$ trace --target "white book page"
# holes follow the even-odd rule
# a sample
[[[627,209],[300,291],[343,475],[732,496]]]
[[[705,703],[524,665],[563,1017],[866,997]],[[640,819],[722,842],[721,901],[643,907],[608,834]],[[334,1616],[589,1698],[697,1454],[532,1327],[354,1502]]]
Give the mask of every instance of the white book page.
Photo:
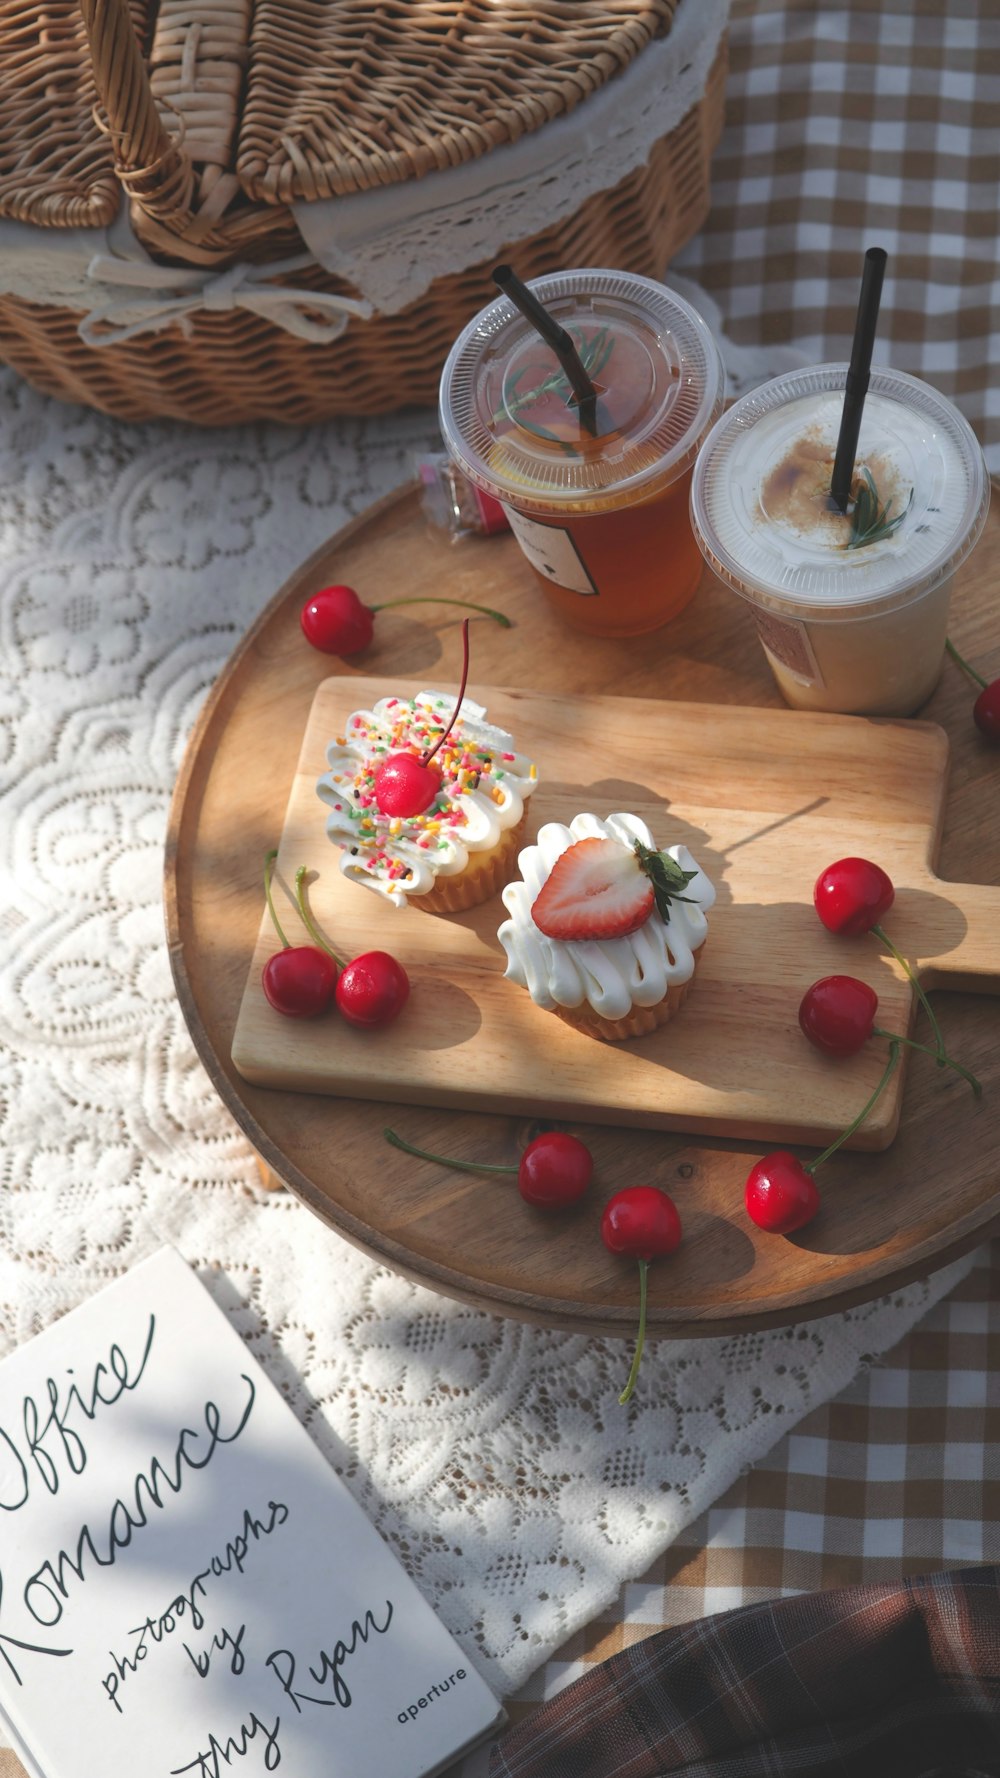
[[[188,1266],[165,1248],[0,1364],[0,1706],[34,1765],[49,1778],[216,1778],[281,1771],[293,1778],[416,1778],[446,1764],[503,1720],[498,1704]]]

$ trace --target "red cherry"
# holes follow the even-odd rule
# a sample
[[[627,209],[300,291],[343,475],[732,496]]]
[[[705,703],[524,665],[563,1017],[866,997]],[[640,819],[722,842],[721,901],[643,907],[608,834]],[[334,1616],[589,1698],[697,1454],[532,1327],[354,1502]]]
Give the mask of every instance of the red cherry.
[[[354,590],[347,585],[334,585],[321,590],[310,598],[301,609],[300,624],[306,639],[316,648],[325,653],[349,656],[359,652],[370,644],[374,629],[374,613],[363,604]]]
[[[278,919],[272,895],[272,874],[277,849],[267,852],[264,868],[264,890],[268,911],[283,949],[265,962],[262,974],[262,986],[269,1004],[285,1017],[312,1018],[327,1010],[333,998],[337,976],[338,961],[328,950],[317,945],[291,947]]]
[[[380,812],[391,817],[412,817],[423,813],[433,802],[442,789],[442,776],[437,767],[424,761],[422,757],[412,753],[398,753],[390,755],[379,767],[375,775],[374,785],[376,802]]]
[[[806,992],[800,1004],[799,1021],[802,1031],[815,1046],[831,1055],[844,1057],[856,1054],[871,1035],[888,1039],[891,1051],[903,1045],[934,1057],[939,1064],[949,1066],[968,1082],[977,1097],[981,1096],[981,1086],[976,1077],[942,1050],[929,1048],[906,1035],[885,1030],[874,1023],[878,1002],[875,992],[865,982],[846,976],[831,976],[814,983]],[[871,1101],[847,1133],[851,1133],[870,1108]]]
[[[950,638],[946,638],[946,651],[966,673],[981,689],[973,707],[973,719],[982,734],[991,744],[1000,745],[1000,679],[989,682],[958,652]]]
[[[894,900],[894,887],[891,880],[881,867],[864,858],[850,857],[837,861],[821,873],[814,887],[814,905],[821,921],[828,930],[837,935],[854,936],[868,932],[877,925]]]
[[[319,651],[348,657],[366,648],[372,640],[375,613],[381,610],[429,602],[457,606],[478,612],[506,628],[511,628],[511,620],[499,611],[467,601],[448,598],[410,597],[382,602],[370,607],[363,604],[354,590],[346,585],[326,587],[311,597],[301,609],[300,624],[306,639]]]
[[[881,924],[881,917],[893,903],[895,891],[891,880],[881,867],[865,859],[850,857],[838,861],[822,872],[814,887],[814,903],[820,920],[833,934],[849,936],[871,933],[883,943],[903,970],[926,1013],[934,1036],[938,1063],[944,1067],[948,1059],[939,1023],[925,991],[911,966],[892,941]]]
[[[518,1188],[523,1199],[537,1208],[551,1210],[561,1209],[578,1201],[587,1189],[593,1173],[593,1161],[590,1151],[583,1142],[569,1133],[553,1131],[540,1134],[524,1149],[518,1168]]]
[[[868,984],[856,978],[842,975],[833,975],[815,982],[806,991],[799,1006],[799,1023],[804,1034],[815,1046],[832,1055],[847,1056],[857,1053],[872,1034],[878,1003],[878,996]]]
[[[456,722],[465,694],[470,662],[469,619],[465,619],[462,626],[463,640],[463,670],[458,696],[447,726],[428,753],[418,756],[411,753],[392,754],[378,769],[374,780],[376,803],[381,813],[391,816],[407,818],[422,814],[431,804],[442,787],[442,776],[438,768],[431,763],[435,754],[442,748]]]
[[[1000,745],[1000,678],[987,684],[977,698],[973,707],[973,717],[976,725],[985,738],[995,745]]]
[[[811,1174],[801,1162],[788,1151],[779,1150],[767,1155],[752,1168],[745,1185],[745,1207],[750,1220],[768,1233],[788,1234],[804,1226],[814,1218],[820,1206],[820,1197]]]
[[[265,964],[262,974],[262,985],[267,1000],[274,1009],[285,1016],[296,1018],[313,1018],[327,1011],[333,999],[337,980],[336,964],[330,955],[314,946],[289,946],[274,954]]]
[[[638,1260],[640,1279],[640,1309],[636,1344],[628,1380],[618,1400],[623,1406],[632,1396],[638,1375],[645,1338],[647,1303],[648,1266],[652,1259],[672,1253],[680,1243],[682,1236],[681,1220],[672,1199],[660,1189],[645,1184],[621,1189],[607,1202],[602,1216],[600,1232],[605,1245],[612,1253],[632,1255]]]
[[[647,1262],[674,1251],[679,1244],[682,1236],[680,1217],[671,1198],[660,1189],[645,1184],[622,1189],[607,1202],[601,1220],[601,1237],[608,1249],[615,1253],[631,1255]]]
[[[338,1008],[348,1022],[357,1026],[377,1027],[390,1023],[401,1010],[409,994],[409,981],[403,966],[390,954],[380,951],[363,953],[346,964],[331,951],[317,929],[306,900],[305,890],[306,866],[300,866],[296,872],[296,901],[303,924],[310,935],[339,968],[341,973],[336,983],[336,1000]],[[267,894],[272,916],[277,924],[269,893]]]
[[[336,1001],[338,1009],[347,1021],[355,1026],[373,1028],[385,1026],[397,1017],[407,1000],[410,989],[409,979],[403,966],[391,955],[383,951],[369,951],[356,957],[345,966],[336,984]]]
[[[569,1207],[583,1195],[592,1176],[593,1162],[590,1152],[582,1141],[566,1133],[545,1132],[528,1144],[518,1165],[471,1162],[440,1155],[412,1145],[386,1127],[382,1134],[390,1144],[405,1153],[458,1171],[517,1175],[519,1190],[523,1198],[537,1208],[553,1210]]]

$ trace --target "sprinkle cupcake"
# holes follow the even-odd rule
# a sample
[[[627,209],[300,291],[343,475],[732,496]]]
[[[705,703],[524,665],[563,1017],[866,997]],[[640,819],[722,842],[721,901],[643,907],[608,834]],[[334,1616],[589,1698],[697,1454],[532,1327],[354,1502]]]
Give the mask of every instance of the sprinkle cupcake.
[[[451,695],[425,690],[412,699],[382,698],[371,711],[355,711],[327,751],[328,771],[317,783],[317,792],[329,809],[325,831],[342,852],[340,868],[346,877],[378,892],[398,906],[413,905],[432,912],[458,912],[489,899],[510,879],[525,832],[525,802],[537,785],[536,766],[516,752],[510,734],[485,721],[485,708],[465,698],[457,717],[458,700]],[[426,795],[430,799],[416,812],[407,812]]]
[[[502,898],[510,916],[498,929],[508,960],[506,976],[526,989],[535,1003],[581,1031],[612,1042],[647,1034],[674,1017],[687,995],[707,933],[706,911],[715,903],[715,889],[686,848],[679,844],[658,852],[646,824],[632,814],[616,813],[603,820],[592,814],[577,815],[568,826],[547,823],[518,858],[521,880],[508,883]]]

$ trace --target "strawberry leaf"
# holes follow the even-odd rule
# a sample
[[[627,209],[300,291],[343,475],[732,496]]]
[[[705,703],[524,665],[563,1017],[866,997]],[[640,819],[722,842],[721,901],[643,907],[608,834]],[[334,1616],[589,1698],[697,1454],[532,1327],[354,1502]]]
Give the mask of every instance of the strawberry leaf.
[[[689,905],[697,905],[694,899],[684,895],[683,891],[698,873],[694,871],[685,871],[668,853],[651,849],[636,840],[633,848],[641,868],[652,883],[657,911],[665,924],[670,920],[672,901],[684,902]]]

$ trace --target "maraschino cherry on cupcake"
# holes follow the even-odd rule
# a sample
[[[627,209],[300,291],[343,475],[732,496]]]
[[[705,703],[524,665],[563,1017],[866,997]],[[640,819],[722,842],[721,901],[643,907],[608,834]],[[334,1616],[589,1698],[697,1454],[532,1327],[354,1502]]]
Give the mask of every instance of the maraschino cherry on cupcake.
[[[498,933],[508,957],[506,976],[526,989],[535,1003],[581,1031],[612,1042],[648,1034],[673,1017],[685,999],[707,936],[706,914],[715,901],[715,888],[683,844],[659,850],[646,824],[634,814],[616,813],[604,818],[580,813],[567,826],[551,822],[541,827],[535,844],[522,850],[518,862],[521,878],[505,887],[502,898],[509,914]]]
[[[536,765],[515,750],[512,735],[485,720],[485,709],[465,696],[469,667],[468,619],[463,624],[463,672],[458,697],[427,690],[410,699],[387,695],[370,710],[354,711],[327,751],[328,770],[317,784],[317,793],[328,807],[326,834],[341,851],[340,870],[349,879],[375,891],[398,906],[415,906],[431,912],[456,912],[477,905],[496,893],[511,875],[525,830],[525,803],[537,784]]]

